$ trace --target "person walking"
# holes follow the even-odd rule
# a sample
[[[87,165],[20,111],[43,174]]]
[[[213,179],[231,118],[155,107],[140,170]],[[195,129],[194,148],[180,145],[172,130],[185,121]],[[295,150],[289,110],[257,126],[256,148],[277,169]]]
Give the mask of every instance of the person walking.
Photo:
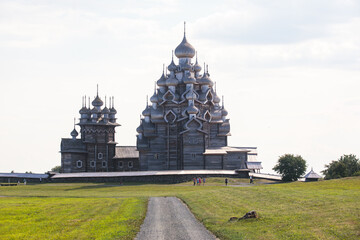
[[[193,179],[193,186],[195,186],[196,182],[195,176]]]
[[[201,187],[201,178],[199,176],[199,184]]]
[[[228,180],[229,179],[225,178],[225,183],[227,187],[228,181]]]
[[[250,174],[250,184],[254,183],[253,182],[253,178]]]
[[[203,177],[203,185],[205,185],[205,177]]]

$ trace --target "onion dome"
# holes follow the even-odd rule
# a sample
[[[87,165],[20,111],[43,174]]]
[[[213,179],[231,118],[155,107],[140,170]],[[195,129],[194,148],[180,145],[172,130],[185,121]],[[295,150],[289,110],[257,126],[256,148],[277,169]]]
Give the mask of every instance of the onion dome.
[[[196,54],[196,61],[194,65],[194,71],[196,72],[200,72],[202,68],[201,67],[198,62],[197,55],[197,51]]]
[[[198,83],[202,85],[207,85],[211,87],[214,85],[213,81],[209,78],[208,73],[205,73],[204,71],[203,77],[199,79],[198,78]]]
[[[213,102],[215,103],[219,103],[220,102],[220,98],[218,97],[216,93],[214,95]]]
[[[137,133],[143,133],[144,131],[143,127],[142,126],[141,124],[137,129],[136,128]]]
[[[164,72],[163,72],[161,77],[160,78],[157,82],[157,85],[160,87],[165,87],[166,85],[166,76],[165,78]]]
[[[199,108],[197,108],[192,104],[186,108],[187,113],[190,114],[197,114],[199,110],[197,109]]]
[[[147,106],[146,108],[142,113],[143,116],[150,116],[151,114],[151,109]]]
[[[156,93],[154,91],[154,93],[150,99],[151,102],[154,103],[158,103],[158,97]]]
[[[89,109],[84,106],[79,110],[80,115],[81,114],[88,114],[89,113]]]
[[[166,85],[169,86],[175,86],[179,84],[179,80],[174,76],[170,76],[166,81]]]
[[[184,34],[184,36],[182,42],[176,47],[175,52],[176,57],[181,58],[193,58],[195,55],[195,50],[193,46],[189,43],[188,42],[185,35],[185,31]]]
[[[78,135],[78,133],[75,128],[74,128],[70,134],[73,138],[76,138]]]
[[[228,111],[224,108],[223,107],[221,111],[222,115],[223,116],[227,116],[228,115]]]
[[[92,105],[95,107],[101,107],[103,105],[103,101],[100,99],[98,95],[97,95],[95,99],[92,101]]]
[[[111,108],[110,109],[110,113],[112,114],[116,114],[117,112],[117,110],[113,107]]]
[[[197,97],[195,93],[193,92],[195,91],[189,91],[186,95],[186,99],[189,100],[195,100]]]
[[[106,107],[104,107],[102,111],[103,114],[110,114],[110,110]]]
[[[173,52],[172,55],[172,60],[169,66],[168,65],[168,70],[170,71],[174,71],[178,68],[177,67],[173,60]]]

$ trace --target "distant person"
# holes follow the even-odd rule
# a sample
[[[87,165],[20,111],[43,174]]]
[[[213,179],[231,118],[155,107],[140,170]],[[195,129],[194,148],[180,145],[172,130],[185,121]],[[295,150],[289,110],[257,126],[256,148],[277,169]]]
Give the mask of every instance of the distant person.
[[[41,176],[39,180],[40,182],[41,184],[42,182],[42,180]]]
[[[20,185],[20,180],[18,180],[17,184]]]
[[[205,177],[203,177],[203,185],[205,185]]]
[[[253,182],[253,178],[250,174],[250,184],[254,183]]]
[[[23,182],[24,182],[24,185],[28,184],[27,183],[25,178]]]
[[[225,178],[225,183],[227,187],[228,181],[228,180],[229,179]]]
[[[193,181],[193,186],[197,185],[196,184],[196,178],[194,176]]]
[[[199,176],[199,185],[201,185],[201,178]]]

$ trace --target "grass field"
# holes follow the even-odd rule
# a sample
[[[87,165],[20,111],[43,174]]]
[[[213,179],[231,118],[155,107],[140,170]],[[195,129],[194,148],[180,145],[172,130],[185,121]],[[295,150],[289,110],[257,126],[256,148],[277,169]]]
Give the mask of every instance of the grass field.
[[[206,227],[221,239],[360,239],[360,177],[310,183],[262,184],[267,182],[259,181],[252,185],[247,184],[247,180],[239,180],[231,179],[231,186],[223,187],[223,179],[217,178],[208,178],[205,186],[194,186],[190,183],[167,185],[163,184],[159,185],[149,184],[139,185],[95,184],[43,184],[9,187],[0,187],[0,196],[13,196],[11,197],[0,197],[0,239],[130,239],[134,238],[145,216],[147,199],[151,196],[177,196],[185,202],[199,220],[203,222]],[[251,210],[256,210],[261,218],[234,222],[227,222],[231,216],[241,216]]]

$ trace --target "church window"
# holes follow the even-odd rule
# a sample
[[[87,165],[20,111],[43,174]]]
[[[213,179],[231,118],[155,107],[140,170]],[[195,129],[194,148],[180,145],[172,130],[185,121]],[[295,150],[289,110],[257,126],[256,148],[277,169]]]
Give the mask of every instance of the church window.
[[[81,168],[82,166],[82,161],[80,160],[79,159],[76,163],[77,168]]]
[[[98,159],[102,159],[103,157],[103,153],[99,152],[98,155]]]
[[[103,168],[107,167],[107,162],[106,161],[102,161],[102,166]]]
[[[90,163],[90,167],[95,167],[95,161],[91,161]]]
[[[133,168],[133,162],[131,161],[128,162],[128,167],[131,168]]]
[[[118,167],[121,168],[123,168],[123,161],[119,161],[118,163]]]

